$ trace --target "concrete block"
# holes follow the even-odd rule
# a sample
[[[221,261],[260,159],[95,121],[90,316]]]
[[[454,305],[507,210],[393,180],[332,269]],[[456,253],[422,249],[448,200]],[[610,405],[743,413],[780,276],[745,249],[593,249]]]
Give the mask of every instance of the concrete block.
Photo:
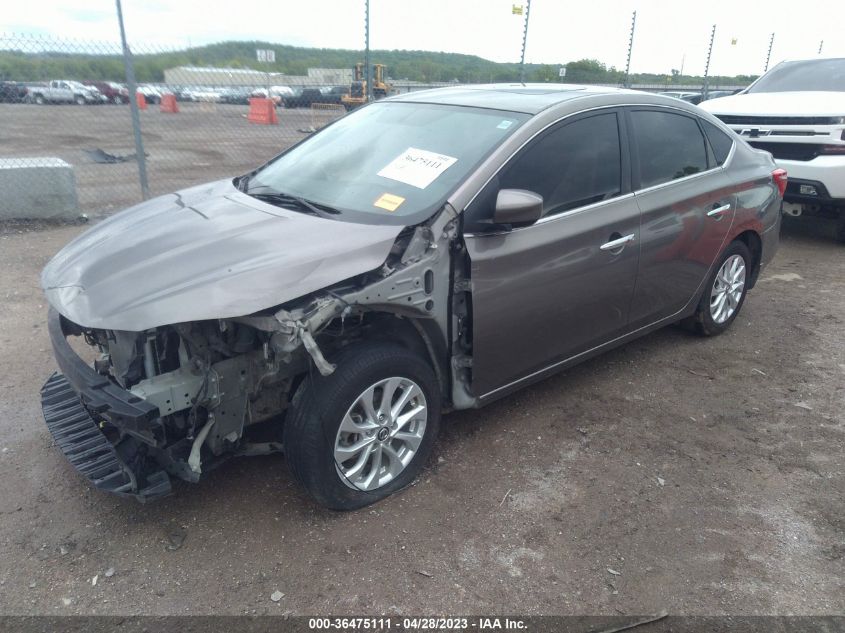
[[[49,157],[38,157],[34,158],[0,158],[0,220],[9,219],[73,220],[80,216],[75,176],[72,166],[59,158]]]

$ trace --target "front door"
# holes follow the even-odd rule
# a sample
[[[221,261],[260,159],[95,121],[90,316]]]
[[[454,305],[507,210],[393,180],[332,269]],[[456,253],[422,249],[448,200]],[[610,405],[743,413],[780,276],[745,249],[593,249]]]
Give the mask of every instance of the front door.
[[[482,396],[622,334],[626,328],[639,257],[640,212],[630,190],[626,140],[619,132],[624,123],[618,110],[603,110],[563,121],[540,135],[503,168],[465,211],[465,242],[471,262],[473,394]],[[500,189],[525,189],[544,196],[544,218],[532,225],[506,231],[496,227],[485,230],[484,220],[491,218],[496,195]]]

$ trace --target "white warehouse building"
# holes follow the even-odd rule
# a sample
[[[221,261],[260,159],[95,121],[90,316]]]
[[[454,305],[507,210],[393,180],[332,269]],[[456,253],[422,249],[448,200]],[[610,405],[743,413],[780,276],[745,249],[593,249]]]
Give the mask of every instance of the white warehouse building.
[[[212,86],[261,86],[269,84],[276,85],[299,86],[337,85],[350,85],[353,77],[353,69],[309,68],[306,75],[288,75],[280,73],[270,73],[255,69],[182,66],[164,70],[165,83],[169,85]]]

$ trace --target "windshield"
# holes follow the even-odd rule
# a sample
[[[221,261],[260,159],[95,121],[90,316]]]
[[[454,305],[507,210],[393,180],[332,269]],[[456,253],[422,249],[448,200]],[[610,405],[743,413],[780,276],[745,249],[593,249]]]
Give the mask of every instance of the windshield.
[[[845,92],[845,58],[787,62],[781,63],[764,75],[748,89],[747,93],[759,93],[801,91],[812,91]]]
[[[389,224],[408,224],[410,220],[421,221],[443,204],[446,198],[485,157],[528,118],[526,114],[468,107],[397,102],[373,104],[355,111],[281,156],[257,172],[248,182],[247,193],[260,194],[279,192],[338,210],[342,219]]]

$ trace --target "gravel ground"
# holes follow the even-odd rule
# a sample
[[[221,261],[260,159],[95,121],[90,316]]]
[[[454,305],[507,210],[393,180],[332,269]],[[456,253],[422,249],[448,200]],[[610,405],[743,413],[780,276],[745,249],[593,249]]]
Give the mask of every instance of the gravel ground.
[[[150,190],[154,194],[168,193],[197,183],[236,175],[251,170],[289,146],[308,136],[303,130],[324,125],[345,112],[278,109],[279,125],[250,124],[246,119],[249,106],[205,103],[179,103],[179,114],[162,114],[154,104],[140,114]],[[136,153],[129,107],[112,105],[97,106],[0,104],[0,158],[58,157],[72,165],[76,176],[80,210],[94,217],[112,212],[141,201],[137,163],[96,164],[85,151],[99,148],[111,154],[127,155]]]
[[[334,513],[315,506],[296,488],[281,456],[243,459],[227,464],[198,485],[177,484],[174,495],[147,506],[101,494],[78,477],[51,441],[39,411],[38,389],[54,367],[45,327],[45,308],[37,277],[48,258],[82,228],[6,228],[0,236],[0,478],[0,614],[445,614],[449,613],[596,614],[840,614],[845,612],[845,482],[843,415],[845,400],[845,249],[808,223],[786,223],[781,250],[727,334],[707,341],[669,327],[483,409],[447,415],[438,449],[416,485],[373,507],[353,513]]]

